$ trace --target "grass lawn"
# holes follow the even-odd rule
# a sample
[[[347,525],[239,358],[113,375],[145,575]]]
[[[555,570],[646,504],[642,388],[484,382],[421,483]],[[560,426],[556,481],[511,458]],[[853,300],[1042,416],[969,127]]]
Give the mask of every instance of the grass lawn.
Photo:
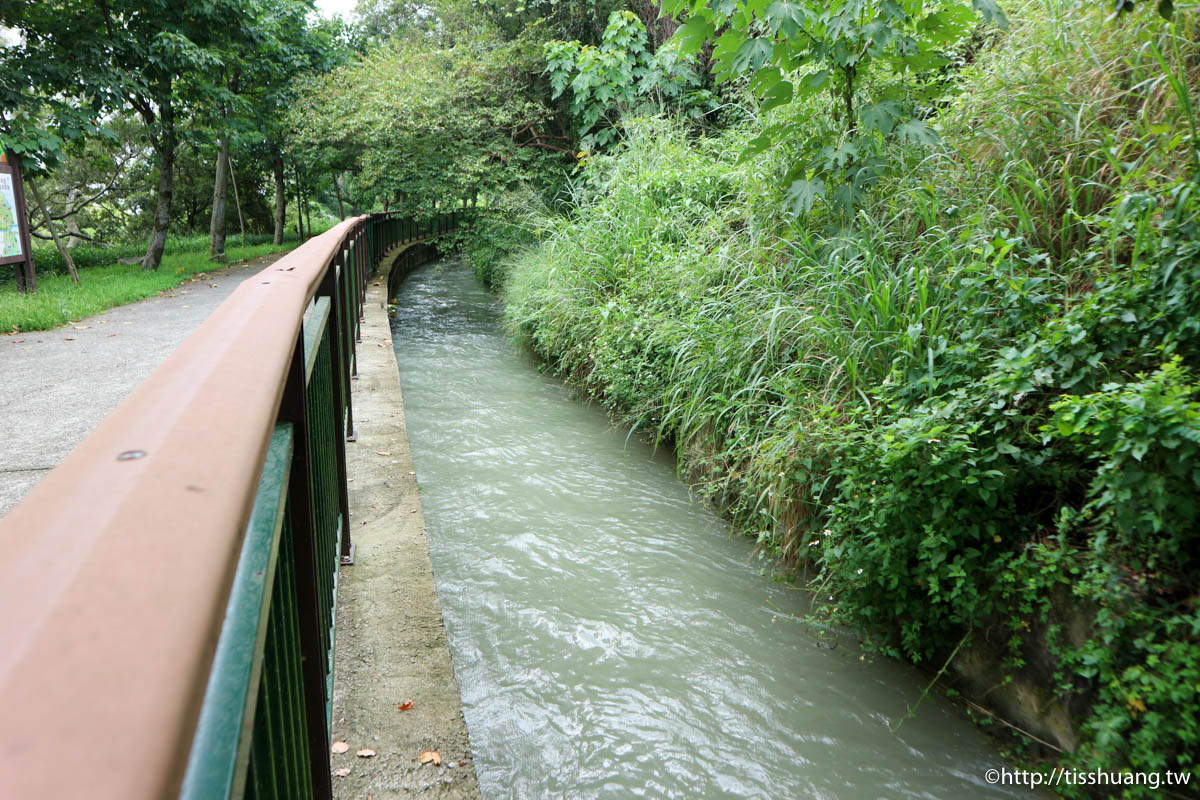
[[[0,284],[0,333],[50,329],[106,310],[113,307],[137,301],[177,286],[192,275],[217,270],[233,263],[291,249],[295,242],[281,245],[265,244],[227,247],[227,262],[220,264],[213,263],[205,252],[188,252],[165,255],[157,272],[144,272],[138,264],[88,268],[81,271],[81,285],[76,286],[67,275],[38,275],[38,292],[28,295],[20,294],[12,282]]]

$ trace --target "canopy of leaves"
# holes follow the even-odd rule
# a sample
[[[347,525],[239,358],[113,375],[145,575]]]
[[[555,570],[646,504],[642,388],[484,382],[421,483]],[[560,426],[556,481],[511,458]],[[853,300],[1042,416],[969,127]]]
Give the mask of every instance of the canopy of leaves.
[[[476,35],[449,47],[438,47],[428,40],[397,41],[310,83],[289,116],[298,154],[339,151],[358,165],[360,183],[379,197],[420,207],[505,188],[525,180],[557,182],[566,164],[571,138],[558,128],[543,81],[537,25],[519,39],[505,43],[496,36]]]
[[[935,143],[937,135],[922,118],[921,103],[933,99],[919,92],[919,83],[911,79],[947,65],[946,50],[966,37],[976,25],[976,13],[986,21],[1003,26],[1006,18],[992,0],[972,0],[974,10],[962,0],[821,0],[702,0],[688,4],[681,0],[665,0],[662,11],[671,15],[687,13],[687,21],[675,34],[683,53],[693,53],[711,42],[716,77],[725,81],[746,76],[766,111],[801,97],[830,93],[832,125],[813,125],[812,118],[767,127],[747,151],[751,154],[788,139],[802,142],[801,154],[786,179],[789,209],[794,213],[806,213],[822,197],[845,213],[859,204],[887,167],[884,144],[895,140],[923,145]]]
[[[621,114],[645,110],[660,112],[670,107],[698,117],[716,106],[714,95],[705,89],[693,56],[681,56],[675,42],[668,43],[652,53],[649,48],[646,28],[635,14],[626,10],[611,12],[600,46],[584,45],[577,41],[552,41],[544,43],[544,51],[555,99],[569,87],[572,93],[571,111],[578,119],[582,145],[589,149],[608,145],[617,138],[616,122]]]

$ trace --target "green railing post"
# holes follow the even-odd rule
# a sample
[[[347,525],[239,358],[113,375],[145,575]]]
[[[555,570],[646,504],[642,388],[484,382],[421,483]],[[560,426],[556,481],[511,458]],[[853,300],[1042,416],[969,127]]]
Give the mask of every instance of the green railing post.
[[[288,495],[288,518],[293,538],[297,605],[307,744],[308,765],[311,776],[314,800],[332,800],[332,787],[329,767],[326,670],[327,648],[324,643],[328,623],[321,619],[319,589],[322,582],[318,567],[318,536],[309,420],[305,354],[302,334],[297,340],[285,384],[279,415],[280,420],[292,423],[294,433],[292,473]]]
[[[332,406],[337,434],[334,446],[337,464],[338,499],[341,515],[344,522],[339,555],[342,564],[352,564],[354,552],[349,523],[348,480],[345,446],[347,430],[345,426],[349,416],[352,432],[352,417],[349,410],[351,400],[346,379],[347,372],[343,333],[344,327],[338,295],[337,271],[332,266],[326,273],[318,289],[318,296],[328,299],[330,318],[327,326],[331,358]]]

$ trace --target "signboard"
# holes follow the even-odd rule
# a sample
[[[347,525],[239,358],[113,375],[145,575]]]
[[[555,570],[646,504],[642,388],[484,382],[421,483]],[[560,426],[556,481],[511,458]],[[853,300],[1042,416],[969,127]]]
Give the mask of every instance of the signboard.
[[[10,173],[0,172],[0,259],[7,259],[12,258],[23,259],[25,254],[21,232],[20,218],[15,195],[13,179]]]
[[[0,150],[0,265],[17,264],[22,275],[32,286],[34,281],[30,250],[30,241],[27,223],[26,204],[18,159],[6,152]]]

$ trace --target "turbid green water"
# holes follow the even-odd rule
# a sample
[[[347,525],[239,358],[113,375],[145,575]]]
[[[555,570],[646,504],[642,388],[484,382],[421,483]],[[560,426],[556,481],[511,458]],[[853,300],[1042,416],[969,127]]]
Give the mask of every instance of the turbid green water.
[[[804,593],[759,574],[750,543],[738,537],[676,479],[672,461],[613,427],[600,409],[574,400],[504,337],[498,307],[463,266],[450,262],[417,270],[405,283],[393,329],[404,394],[407,424],[422,493],[432,558],[480,782],[486,798],[960,798],[1025,796],[984,782],[987,769],[1004,767],[989,741],[944,702],[930,696],[895,734],[889,731],[919,698],[925,682],[916,672],[891,662],[864,660],[848,639],[832,647],[792,618],[807,610]]]

